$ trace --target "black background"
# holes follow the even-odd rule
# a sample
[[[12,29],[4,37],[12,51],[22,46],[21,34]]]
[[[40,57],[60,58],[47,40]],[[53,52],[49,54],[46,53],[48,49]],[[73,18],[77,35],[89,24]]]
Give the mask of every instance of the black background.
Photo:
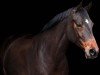
[[[31,2],[29,1],[19,1],[3,2],[3,3],[1,7],[2,8],[1,13],[2,13],[1,16],[0,33],[0,44],[2,44],[6,38],[10,36],[10,35],[14,35],[15,37],[20,35],[31,34],[35,35],[35,34],[39,33],[43,26],[51,19],[57,14],[66,10],[69,8],[73,7],[79,4],[81,0],[35,0]],[[100,75],[100,55],[99,53],[99,57],[93,60],[86,60],[84,56],[84,52],[78,47],[75,45],[71,44],[71,46],[70,46],[67,54],[69,62],[70,72],[71,75],[83,75],[81,74],[88,75]],[[99,0],[92,0],[93,4],[89,13],[90,17],[94,23],[93,32],[99,46],[100,48],[100,31],[99,26]],[[87,5],[91,0],[84,0],[83,2],[83,6]]]

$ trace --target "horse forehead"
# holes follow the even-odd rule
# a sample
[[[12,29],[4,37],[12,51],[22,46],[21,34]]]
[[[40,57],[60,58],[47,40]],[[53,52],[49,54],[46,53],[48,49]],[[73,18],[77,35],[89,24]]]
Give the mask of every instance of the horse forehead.
[[[85,19],[89,19],[89,16],[87,12],[84,8],[83,8],[79,10],[78,13],[79,16],[83,18],[81,19],[87,18]]]
[[[87,12],[85,11],[82,12],[82,11],[77,14],[78,17],[77,20],[80,20],[76,22],[82,22],[85,27],[89,29],[93,28],[92,27],[91,22],[91,20]]]
[[[82,10],[84,11],[80,11],[78,14],[79,17],[81,17],[81,20],[85,22],[83,23],[90,24],[91,22],[91,20],[86,10]]]

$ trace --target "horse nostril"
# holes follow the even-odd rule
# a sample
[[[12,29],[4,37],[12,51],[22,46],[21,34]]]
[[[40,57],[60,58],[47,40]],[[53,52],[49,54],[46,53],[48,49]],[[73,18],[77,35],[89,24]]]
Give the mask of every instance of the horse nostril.
[[[96,57],[97,55],[97,54],[96,50],[92,49],[89,51],[91,57]]]

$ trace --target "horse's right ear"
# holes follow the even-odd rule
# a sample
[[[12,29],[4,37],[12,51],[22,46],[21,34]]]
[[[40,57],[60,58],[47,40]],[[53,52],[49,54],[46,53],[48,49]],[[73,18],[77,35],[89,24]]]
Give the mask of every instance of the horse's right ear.
[[[72,15],[73,14],[80,10],[82,7],[83,0],[75,7],[76,8],[72,11]]]
[[[80,4],[76,6],[76,11],[80,10],[82,7],[83,0],[79,3]]]

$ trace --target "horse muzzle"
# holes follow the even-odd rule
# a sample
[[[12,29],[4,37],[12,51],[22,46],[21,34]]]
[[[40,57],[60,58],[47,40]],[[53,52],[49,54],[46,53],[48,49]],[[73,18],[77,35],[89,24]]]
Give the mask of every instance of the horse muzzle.
[[[94,37],[91,38],[93,39],[90,39],[87,41],[83,43],[83,47],[85,50],[85,55],[87,59],[92,59],[97,58],[99,51],[99,50],[98,46]]]
[[[97,58],[99,51],[98,51],[94,49],[91,49],[88,51],[89,52],[85,54],[87,60],[88,59],[92,59]]]

